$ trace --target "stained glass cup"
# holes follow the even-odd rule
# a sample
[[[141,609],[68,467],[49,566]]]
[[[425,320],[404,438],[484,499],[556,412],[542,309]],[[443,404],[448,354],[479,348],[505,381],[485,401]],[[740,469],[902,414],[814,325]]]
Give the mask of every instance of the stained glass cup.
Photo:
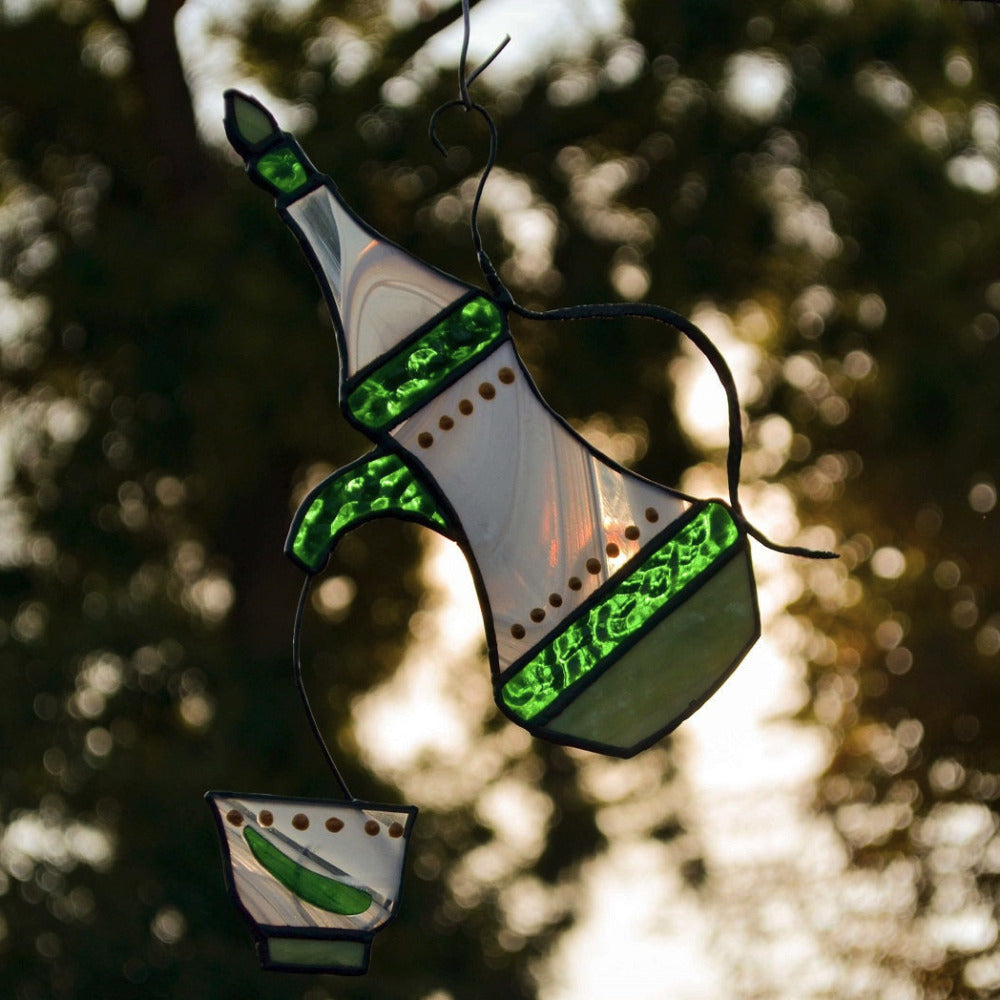
[[[233,899],[250,924],[262,965],[270,970],[362,974],[368,969],[372,936],[392,918],[399,903],[404,858],[417,808],[348,801],[330,801],[211,791],[205,795],[217,823],[222,845],[227,885]]]

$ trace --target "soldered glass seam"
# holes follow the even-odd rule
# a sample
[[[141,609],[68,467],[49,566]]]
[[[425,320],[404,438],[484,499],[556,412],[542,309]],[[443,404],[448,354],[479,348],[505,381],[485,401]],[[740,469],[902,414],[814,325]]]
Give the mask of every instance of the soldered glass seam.
[[[366,377],[349,395],[347,405],[350,412],[362,425],[374,430],[381,430],[396,423],[413,410],[434,397],[453,373],[493,345],[504,333],[502,314],[495,304],[482,297],[476,297],[438,323],[406,348],[396,354]]]
[[[602,601],[571,623],[532,658],[502,689],[503,703],[525,722],[535,718],[575,684],[590,674],[617,649],[626,638],[644,627],[654,615],[700,575],[739,539],[739,529],[723,504],[710,503],[664,545],[651,554]]]

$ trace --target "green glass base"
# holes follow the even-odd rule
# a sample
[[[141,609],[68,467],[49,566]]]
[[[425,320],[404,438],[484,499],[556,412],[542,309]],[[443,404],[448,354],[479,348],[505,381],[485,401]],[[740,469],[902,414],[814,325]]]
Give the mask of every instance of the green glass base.
[[[699,510],[661,547],[645,557],[637,569],[620,580],[587,611],[546,642],[521,669],[508,676],[498,692],[498,704],[514,720],[544,738],[617,756],[632,756],[678,725],[716,690],[759,636],[759,617],[748,547],[724,505],[711,503]]]
[[[342,939],[290,937],[271,937],[259,942],[259,952],[262,965],[268,969],[278,971],[324,972],[353,975],[363,974],[368,968],[371,945],[370,941]]]
[[[552,738],[619,756],[632,756],[669,732],[701,705],[729,675],[760,634],[748,551],[744,547],[684,602],[538,730]]]

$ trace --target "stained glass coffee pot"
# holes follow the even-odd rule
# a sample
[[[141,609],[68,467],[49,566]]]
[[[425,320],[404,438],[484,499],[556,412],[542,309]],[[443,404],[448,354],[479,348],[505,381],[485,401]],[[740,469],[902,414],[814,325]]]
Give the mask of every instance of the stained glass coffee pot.
[[[417,260],[370,228],[347,207],[330,178],[316,172],[296,142],[259,102],[236,91],[226,93],[226,133],[253,181],[275,197],[280,215],[295,234],[314,269],[332,316],[340,355],[341,407],[346,419],[374,441],[374,449],[312,490],[294,518],[286,547],[290,557],[310,575],[321,571],[343,533],[376,516],[394,516],[427,525],[459,543],[468,559],[482,608],[496,703],[510,719],[543,738],[617,756],[630,757],[672,729],[713,693],[759,637],[759,617],[745,526],[724,502],[693,500],[621,468],[578,435],[544,403],[514,348],[504,303]]]

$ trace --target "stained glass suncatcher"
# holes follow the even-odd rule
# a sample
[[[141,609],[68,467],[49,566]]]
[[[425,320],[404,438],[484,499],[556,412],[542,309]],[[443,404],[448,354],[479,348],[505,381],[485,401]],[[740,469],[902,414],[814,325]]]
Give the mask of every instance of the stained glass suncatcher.
[[[281,971],[363,974],[368,968],[372,936],[392,918],[399,899],[405,853],[417,809],[349,801],[326,801],[214,792],[207,795],[222,840],[227,886],[254,933],[262,966]]]
[[[508,327],[509,304],[420,262],[364,224],[343,202],[333,182],[313,168],[298,144],[257,101],[232,90],[226,94],[226,134],[246,163],[250,177],[275,198],[279,213],[297,237],[320,283],[333,319],[341,358],[341,407],[346,419],[373,440],[375,449],[313,489],[294,519],[286,549],[307,574],[320,573],[342,533],[373,517],[391,515],[422,523],[458,541],[469,560],[482,607],[497,706],[511,719],[544,738],[618,756],[631,756],[674,728],[716,689],[759,636],[759,620],[745,525],[739,511],[720,501],[696,501],[631,473],[589,445],[545,404],[517,354]]]
[[[662,307],[643,303],[574,306],[538,313],[518,305],[488,258],[476,223],[480,198],[497,153],[497,128],[487,110],[469,97],[469,86],[510,39],[469,75],[465,65],[470,30],[468,1],[462,0],[465,37],[459,69],[459,98],[441,105],[430,118],[430,137],[443,153],[434,128],[442,112],[458,107],[478,114],[489,128],[490,153],[472,204],[470,232],[489,293],[459,281],[412,257],[360,220],[261,103],[234,90],[226,93],[225,131],[253,181],[270,194],[313,267],[332,317],[340,356],[340,405],[346,420],[372,439],[375,447],[313,488],[294,515],[285,551],[306,574],[293,629],[293,667],[309,723],[345,798],[335,802],[209,792],[222,843],[230,891],[253,929],[262,963],[271,969],[357,974],[367,970],[372,935],[392,917],[398,901],[403,859],[416,808],[364,804],[352,796],[321,733],[303,682],[298,642],[310,585],[344,534],[372,518],[392,516],[420,523],[458,542],[468,560],[482,609],[496,704],[512,721],[551,741],[623,757],[634,755],[672,729],[712,694],[755,642],[761,631],[747,536],[780,551],[822,559],[833,555],[772,543],[748,522],[740,506],[741,411],[732,372],[712,341],[690,321]],[[627,471],[585,441],[544,403],[515,349],[508,322],[510,313],[537,320],[648,318],[670,326],[693,342],[713,367],[726,393],[729,423],[728,502],[691,498]]]

